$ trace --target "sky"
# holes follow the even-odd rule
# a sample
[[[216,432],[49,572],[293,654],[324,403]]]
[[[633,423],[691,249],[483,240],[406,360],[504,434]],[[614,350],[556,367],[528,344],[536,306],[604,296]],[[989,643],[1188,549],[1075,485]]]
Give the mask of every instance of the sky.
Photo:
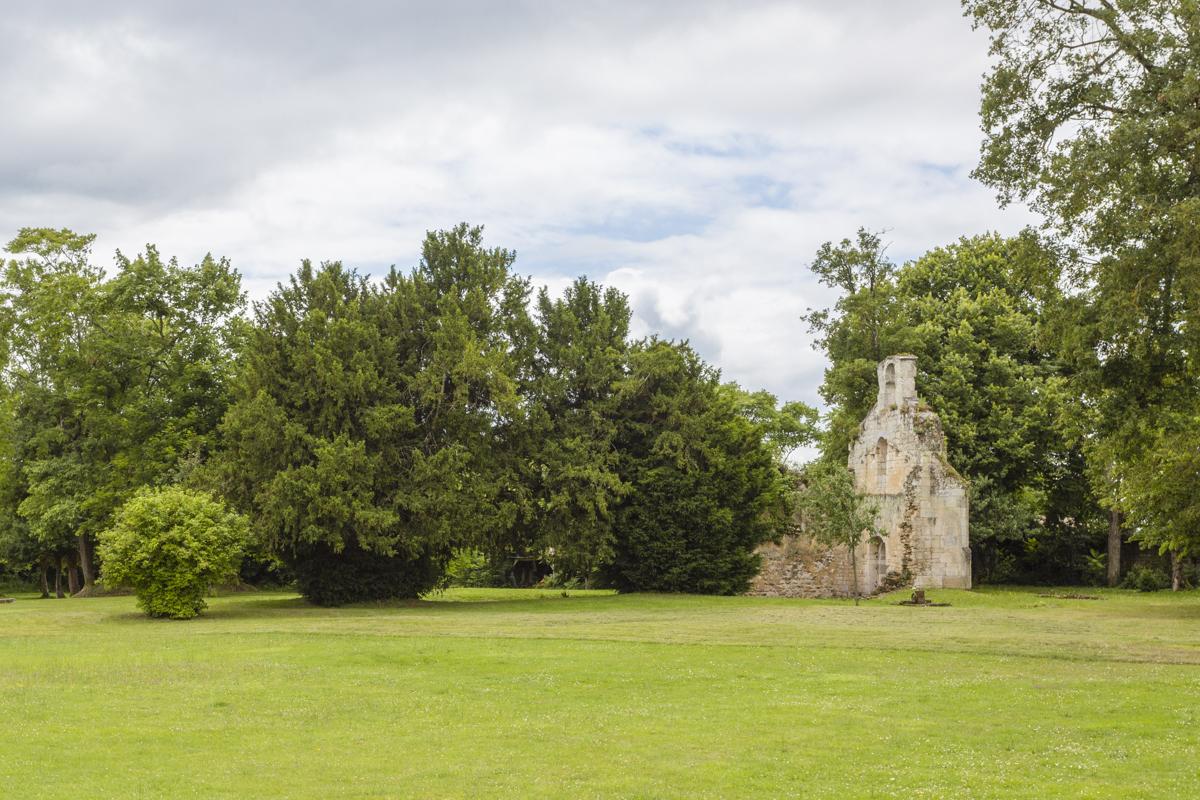
[[[96,261],[149,244],[192,264],[209,252],[231,259],[252,298],[262,298],[304,259],[337,260],[370,274],[415,266],[424,232],[464,221],[485,226],[485,243],[517,251],[516,269],[556,293],[578,274],[621,288],[632,300],[635,333],[687,339],[731,381],[816,405],[825,361],[799,316],[836,299],[807,272],[819,244],[852,236],[859,226],[885,231],[891,257],[899,263],[967,234],[1015,231],[1035,220],[1025,208],[999,209],[990,191],[969,178],[979,149],[978,94],[987,59],[987,36],[971,29],[954,0],[797,0],[790,2],[466,2],[67,2],[41,2],[6,2],[0,28],[0,237],[26,226],[64,227],[97,234]]]

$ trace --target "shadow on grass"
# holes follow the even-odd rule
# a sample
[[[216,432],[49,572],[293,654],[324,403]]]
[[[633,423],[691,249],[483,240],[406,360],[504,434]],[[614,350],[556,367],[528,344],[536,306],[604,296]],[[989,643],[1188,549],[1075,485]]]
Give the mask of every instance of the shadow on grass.
[[[355,603],[342,607],[351,610],[361,610],[414,609],[445,614],[492,612],[541,610],[568,611],[588,607],[598,603],[606,605],[622,597],[627,599],[633,595],[619,595],[615,593],[569,593],[565,595],[559,590],[520,590],[502,589],[498,590],[481,590],[464,593],[454,591],[443,594],[431,594],[418,599],[411,599]]]
[[[400,599],[384,601],[368,601],[337,606],[318,606],[295,594],[265,596],[248,593],[226,594],[210,599],[209,607],[201,614],[201,618],[218,619],[239,619],[287,616],[355,616],[370,612],[411,610],[444,614],[541,610],[566,612],[600,604],[607,605],[619,598],[616,593],[572,594],[566,596],[546,590],[498,590],[503,595],[489,594],[483,590],[478,593],[434,595],[416,599]],[[113,619],[137,618],[138,614],[118,614]],[[517,595],[518,591],[529,593]],[[678,598],[683,596],[663,596]]]
[[[708,614],[726,611],[737,614],[748,607],[791,606],[839,606],[854,605],[849,599],[810,599],[704,595],[673,593],[621,593],[605,590],[568,590],[566,594],[556,589],[451,589],[444,593],[434,593],[421,598],[358,602],[339,606],[320,606],[312,604],[299,595],[239,593],[224,594],[210,600],[210,606],[202,616],[238,618],[272,614],[357,615],[391,611],[417,611],[442,615],[519,612],[569,613],[610,609],[617,604],[630,611],[691,611]],[[864,609],[870,601],[864,600]]]

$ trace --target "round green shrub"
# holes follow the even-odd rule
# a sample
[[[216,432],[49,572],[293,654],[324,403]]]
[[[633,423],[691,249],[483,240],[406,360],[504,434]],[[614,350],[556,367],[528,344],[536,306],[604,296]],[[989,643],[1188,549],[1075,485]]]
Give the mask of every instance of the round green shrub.
[[[1164,590],[1171,585],[1170,577],[1162,570],[1154,567],[1141,564],[1137,564],[1129,571],[1122,584],[1123,588],[1135,589],[1141,592],[1152,592]]]
[[[206,606],[204,595],[213,584],[235,578],[248,536],[248,524],[245,518],[228,510],[222,502],[205,493],[173,487],[142,491],[129,500],[117,513],[112,527],[100,534],[98,547],[105,584],[129,586],[134,590],[140,607],[150,616],[185,620],[194,617]]]

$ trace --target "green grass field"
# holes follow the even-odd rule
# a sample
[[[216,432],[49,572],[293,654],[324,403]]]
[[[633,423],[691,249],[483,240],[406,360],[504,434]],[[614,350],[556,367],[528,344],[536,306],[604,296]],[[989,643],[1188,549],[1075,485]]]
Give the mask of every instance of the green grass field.
[[[131,597],[39,601],[28,595],[0,608],[0,797],[344,798],[423,797],[1183,798],[1200,796],[1200,594],[1103,592],[1100,600],[1050,600],[1030,591],[933,592],[951,608],[899,608],[896,596],[862,603],[586,593],[460,589],[423,603],[326,610],[308,606],[292,595],[251,593],[213,599],[205,616],[190,622],[153,621],[140,616]]]

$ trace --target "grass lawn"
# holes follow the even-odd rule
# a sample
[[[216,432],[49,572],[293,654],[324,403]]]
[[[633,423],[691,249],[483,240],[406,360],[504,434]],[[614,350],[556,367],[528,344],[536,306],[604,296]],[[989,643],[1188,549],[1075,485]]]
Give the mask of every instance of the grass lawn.
[[[1200,796],[1200,594],[1101,592],[1100,600],[1056,600],[1027,591],[930,592],[950,608],[899,608],[896,595],[855,605],[845,602],[459,589],[419,603],[326,610],[310,607],[292,595],[253,593],[212,599],[205,615],[191,622],[152,621],[139,615],[131,597],[43,601],[26,595],[0,608],[0,797],[342,798],[423,797],[1183,798]]]

